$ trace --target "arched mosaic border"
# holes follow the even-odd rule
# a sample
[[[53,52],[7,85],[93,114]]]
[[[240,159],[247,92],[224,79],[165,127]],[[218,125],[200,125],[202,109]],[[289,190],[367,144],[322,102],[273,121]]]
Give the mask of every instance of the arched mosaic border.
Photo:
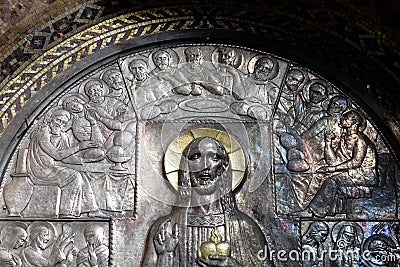
[[[82,68],[83,68],[80,73],[79,69],[76,69],[76,77],[65,77],[65,80],[60,83],[62,84],[58,84],[53,81],[51,83],[53,86],[53,88],[50,86],[45,87],[50,90],[49,91],[47,97],[44,101],[44,102],[48,101],[52,102],[56,96],[60,100],[61,95],[65,95],[66,94],[71,93],[70,89],[76,89],[75,93],[80,92],[83,94],[81,90],[83,86],[87,84],[86,81],[92,78],[98,79],[96,78],[101,77],[104,73],[103,71],[111,65],[108,64],[108,58],[112,61],[113,60],[117,60],[120,64],[124,62],[132,62],[131,59],[136,57],[131,57],[130,52],[139,50],[146,57],[150,58],[151,56],[151,52],[149,52],[145,47],[141,47],[139,46],[135,49],[130,50],[128,47],[127,51],[121,53],[115,52],[115,54],[110,54],[96,53],[96,55],[100,57],[96,58],[100,61],[103,59],[105,61],[101,62],[97,62],[96,60],[91,61],[89,60],[94,58],[95,57],[88,58],[84,60],[89,64],[87,66],[83,65]],[[140,138],[143,142],[143,144],[153,144],[152,139],[148,139],[153,133],[153,136],[157,135],[157,137],[160,136],[160,132],[159,123],[149,123],[149,125],[143,125],[145,130],[141,132],[141,138]],[[303,221],[301,219],[299,223],[295,222],[295,223],[291,225],[290,219],[288,220],[287,221],[285,216],[283,219],[279,221],[279,225],[280,223],[282,227],[290,226],[288,227],[293,227],[293,229],[298,229],[295,231],[303,231],[299,233],[301,233],[305,235],[304,229],[308,228],[306,227],[311,227],[312,222],[308,222],[307,220]],[[271,222],[269,218],[265,218],[263,217],[257,218],[257,215],[264,214],[255,212],[252,215],[258,219],[265,227],[269,226]],[[112,246],[116,245],[117,247],[113,252],[120,253],[118,257],[115,257],[118,259],[125,251],[118,249],[118,244],[119,245],[123,247],[123,243],[121,242],[110,242],[110,246]],[[151,151],[155,152],[152,154],[160,156],[164,153],[161,152],[153,151],[151,148],[147,149],[147,145],[146,147],[142,147],[140,151],[142,151],[142,156],[146,155],[146,151]],[[150,183],[149,179],[146,179],[148,174],[150,178],[151,177],[153,176],[147,173],[143,173],[141,174],[136,177],[140,177],[142,182],[145,183]],[[209,58],[213,58],[212,56],[210,57],[211,51],[218,51],[213,47],[207,50],[208,60],[210,64],[214,62]],[[263,197],[266,202],[269,198],[265,197],[268,194],[274,192],[274,190],[269,190],[269,189],[262,192]],[[43,107],[48,103],[42,103],[42,105],[37,106],[37,111],[41,113],[43,115],[44,110],[39,110]],[[252,59],[257,58],[252,53],[251,56],[249,54],[248,59],[249,66],[250,62],[255,63]],[[277,208],[279,214],[286,214],[286,211],[284,209],[278,208],[274,206],[270,208]],[[124,70],[129,76],[129,71],[127,65],[122,64],[121,69]],[[88,75],[86,78],[85,70],[85,66],[87,69],[86,71],[90,73],[90,72],[97,71],[96,75]],[[140,159],[141,158],[141,163],[146,162],[146,164],[142,164],[145,165],[147,164],[146,158],[147,157],[140,157],[140,156],[136,158]],[[118,219],[114,222],[118,225],[119,223],[121,228],[124,223],[121,219],[122,224]],[[249,69],[255,69],[253,68],[249,68],[247,64],[247,68],[243,68],[243,65],[242,67],[242,71],[246,72],[246,74]],[[261,118],[260,124],[267,125],[269,124]],[[334,229],[335,227],[333,224],[333,222],[329,222],[329,228]],[[256,207],[262,208],[263,206],[258,203],[259,198],[255,198],[258,206]],[[277,184],[274,183],[276,188],[282,188],[282,186],[280,186],[279,180]],[[185,42],[182,42],[178,44],[178,46],[183,47],[185,46]],[[72,83],[76,83],[75,88],[73,85],[72,88],[68,82]],[[201,46],[205,44],[193,44],[192,42],[191,46],[196,46],[198,45]],[[172,130],[173,131],[167,131],[171,134],[173,135],[177,132]],[[182,48],[179,54],[183,57],[184,57],[184,52],[183,54]],[[34,113],[31,117],[32,121],[36,118]],[[301,242],[297,240],[297,243],[293,242],[291,244],[297,245]],[[368,222],[368,228],[370,224],[371,225],[375,224],[375,222]],[[179,123],[179,121],[170,121],[174,124]],[[271,229],[267,228],[267,232],[272,232],[272,226]],[[36,120],[36,125],[40,125],[40,121]],[[150,49],[154,49],[158,46],[153,45]],[[241,117],[243,118],[239,121],[246,121],[245,117]],[[269,149],[265,147],[266,151],[274,151],[271,149]],[[35,127],[31,127],[32,131],[29,132],[34,133],[33,129],[35,129]],[[26,140],[31,140],[26,136],[23,138]],[[304,93],[306,99],[307,97],[308,99],[307,93]],[[304,215],[307,219],[309,215],[305,214]],[[279,205],[281,206],[285,206],[286,204],[284,203],[280,203],[284,205]],[[270,168],[267,166],[265,166],[266,170]],[[118,230],[114,230],[111,230],[118,233]],[[278,177],[278,178],[282,178],[281,180],[285,179],[283,178],[285,177]],[[125,83],[128,85],[131,83],[127,82]],[[57,101],[58,105],[60,104],[60,101]],[[262,173],[266,173],[268,171],[263,171]],[[22,141],[20,148],[21,146],[22,148],[23,142]],[[121,234],[125,236],[125,233],[124,232]],[[313,74],[310,76],[315,78]],[[151,135],[149,131],[153,131]],[[390,190],[394,190],[392,186]],[[36,201],[36,203],[40,203],[40,201]],[[291,215],[292,211],[289,211],[290,215]],[[119,240],[117,236],[115,240]],[[142,241],[138,241],[139,243],[143,243]],[[256,52],[256,49],[251,51]],[[46,127],[45,124],[41,125],[45,127]],[[33,149],[29,150],[32,151],[36,151]],[[141,211],[145,210],[142,207]],[[350,217],[354,214],[349,214]],[[118,47],[122,49],[123,51],[123,47]],[[282,176],[282,173],[278,173],[281,175],[279,176]],[[389,224],[393,221],[391,221],[387,223]],[[133,238],[132,240],[138,240],[134,238]],[[126,224],[129,225],[130,221]],[[215,46],[215,44],[212,44],[212,46]],[[90,66],[90,62],[92,65],[94,66]],[[145,154],[143,154],[143,151],[145,151]],[[11,171],[14,168],[10,168]],[[269,186],[273,186],[270,183]],[[146,202],[142,203],[146,205]],[[393,217],[391,217],[387,219],[391,219]],[[133,256],[130,254],[129,252],[129,256]],[[138,257],[141,255],[137,256],[137,255],[134,257]],[[51,94],[54,92],[56,94]],[[53,109],[48,109],[49,111]],[[300,227],[300,230],[297,228]],[[237,47],[235,48],[239,48],[241,47]],[[258,147],[262,147],[261,145]],[[386,223],[384,226],[386,227]],[[320,79],[317,80],[321,81]],[[43,91],[39,92],[42,93]],[[251,123],[250,121],[247,122]],[[282,141],[278,141],[281,142],[282,144]],[[289,62],[291,62],[290,59]],[[281,63],[280,66],[282,66]],[[118,237],[121,238],[121,236]],[[127,47],[126,45],[125,48]],[[101,56],[106,56],[104,57]],[[185,60],[180,60],[183,61]],[[267,128],[268,130],[268,125]],[[236,132],[236,127],[235,130]],[[144,171],[146,170],[141,170]],[[8,191],[11,192],[13,191]]]
[[[364,53],[375,62],[389,75],[395,76],[390,64],[382,63],[392,59],[396,54],[395,45],[388,37],[374,28],[374,24],[368,24],[360,18],[354,26],[360,34],[345,37],[347,25],[341,20],[347,21],[346,14],[334,10],[327,6],[310,6],[309,11],[298,7],[298,11],[290,10],[286,14],[283,7],[274,9],[270,12],[249,17],[247,12],[241,12],[236,8],[222,7],[211,5],[203,5],[209,9],[191,5],[159,8],[136,12],[109,19],[75,34],[45,52],[26,67],[26,62],[21,69],[6,77],[2,82],[2,101],[3,107],[0,111],[1,120],[0,133],[4,130],[15,115],[25,103],[29,99],[50,80],[76,62],[98,50],[129,39],[161,32],[172,32],[177,30],[198,29],[219,29],[251,32],[260,36],[272,35],[276,39],[288,40],[299,46],[300,41],[299,36],[303,35],[309,43],[312,33],[307,30],[317,25],[322,32],[329,28],[332,40],[326,40],[321,48],[325,50],[338,39],[346,37],[345,42],[349,47],[340,47],[331,57],[340,56],[340,52],[347,53],[351,47]],[[370,95],[378,99],[381,104],[385,106],[385,110],[381,112],[394,132],[398,132],[396,120],[396,106],[388,100],[391,96],[384,92],[385,90],[367,80],[361,80]],[[101,10],[101,3],[93,1],[83,7]],[[314,23],[323,17],[329,18],[324,24]],[[301,34],[297,31],[299,22],[305,25]],[[87,46],[86,40],[92,38],[98,42]],[[304,19],[304,14],[310,14],[310,22]],[[341,65],[337,59],[339,69],[345,69],[346,65]],[[12,58],[5,58],[6,65]],[[41,69],[41,76],[35,73]],[[268,25],[267,20],[275,22]],[[56,20],[65,18],[60,15]],[[377,44],[369,47],[370,42]],[[377,30],[378,35],[371,34]],[[285,25],[280,28],[275,25]],[[100,16],[99,20],[106,18]],[[49,47],[55,43],[49,43]],[[140,3],[137,8],[144,4]],[[108,34],[103,35],[106,30]]]

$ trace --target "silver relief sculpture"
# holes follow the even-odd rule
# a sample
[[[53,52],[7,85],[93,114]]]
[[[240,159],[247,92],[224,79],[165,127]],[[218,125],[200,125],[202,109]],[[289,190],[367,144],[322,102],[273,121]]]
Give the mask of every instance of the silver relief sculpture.
[[[304,257],[303,262],[303,266],[329,266],[327,262],[327,258],[324,251],[328,251],[327,248],[328,248],[327,244],[326,239],[329,233],[329,229],[328,225],[324,222],[312,222],[308,227],[302,238],[302,250],[307,257],[308,258]]]
[[[84,235],[87,246],[79,251],[77,258],[77,266],[94,266],[105,267],[109,265],[109,249],[104,243],[104,231],[102,227],[97,225],[88,225],[84,230]]]
[[[348,88],[340,88],[303,66],[263,51],[221,44],[179,44],[125,53],[117,59],[93,66],[58,90],[29,118],[32,122],[9,158],[0,186],[0,266],[53,266],[64,267],[147,266],[151,267],[260,266],[340,266],[357,267],[398,266],[400,262],[400,232],[398,208],[398,167],[385,138],[365,111],[345,93]]]
[[[171,214],[156,221],[150,230],[147,242],[147,250],[142,265],[144,266],[244,266],[251,263],[256,266],[267,266],[256,258],[256,254],[266,246],[265,237],[258,225],[253,220],[238,209],[231,191],[232,185],[232,167],[229,161],[228,155],[223,145],[215,139],[208,137],[201,137],[190,142],[184,150],[181,158],[178,176],[178,202]],[[188,244],[187,240],[194,240]]]
[[[5,225],[1,230],[0,235],[1,239],[0,252],[0,262],[2,266],[21,266],[22,262],[20,255],[21,250],[22,250],[26,243],[28,236],[26,231],[27,225],[23,223],[16,222],[12,222]]]
[[[96,222],[87,223],[67,222],[62,223],[58,222],[38,221],[32,222],[13,222],[2,225],[1,233],[2,241],[0,262],[2,266],[57,266],[61,267],[72,266],[109,266],[109,244],[104,233],[108,228],[108,224]]]

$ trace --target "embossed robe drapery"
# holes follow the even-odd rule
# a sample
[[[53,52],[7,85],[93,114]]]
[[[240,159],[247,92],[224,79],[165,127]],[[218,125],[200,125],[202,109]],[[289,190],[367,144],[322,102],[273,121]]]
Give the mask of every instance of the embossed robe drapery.
[[[37,133],[32,134],[31,141],[28,151],[27,168],[30,177],[35,185],[50,185],[59,186],[61,189],[60,214],[78,216],[83,212],[89,212],[98,210],[92,189],[86,178],[82,176],[79,172],[71,168],[60,166],[60,161],[55,159],[50,153],[56,153],[60,150],[70,148],[70,143],[68,137],[65,133],[61,133],[59,143],[51,142],[51,136],[50,127],[46,127],[39,129]],[[46,151],[42,146],[47,146]]]
[[[201,223],[201,218],[196,225],[188,221],[185,208],[179,208],[170,215],[160,219],[153,226],[149,233],[149,238],[147,242],[147,251],[141,266],[174,267],[198,267],[196,261],[200,255],[200,245],[210,240],[210,235],[211,231],[215,226],[223,237],[223,241],[228,242],[231,247],[231,257],[235,259],[243,266],[265,267],[274,265],[268,259],[262,260],[257,258],[258,252],[268,247],[264,235],[259,227],[250,217],[236,209],[224,212],[223,215],[223,221],[214,225],[207,222]],[[158,258],[158,264],[152,261],[157,257],[153,244],[153,240],[151,238],[158,229],[160,225],[169,220],[178,224],[178,235],[179,241],[177,246],[172,255],[158,255],[158,257],[170,257],[173,260],[165,260]]]
[[[66,259],[66,257],[62,251],[60,251],[58,247],[53,247],[51,254],[48,258],[45,257],[32,247],[28,247],[23,250],[21,257],[22,259],[22,266],[29,267],[61,267],[61,262]]]
[[[368,197],[371,193],[371,188],[377,186],[378,182],[376,152],[372,143],[365,134],[361,133],[349,135],[350,141],[346,141],[353,147],[350,147],[343,138],[340,140],[337,155],[341,162],[351,162],[356,156],[355,151],[358,149],[353,148],[357,145],[362,146],[358,143],[361,143],[364,150],[361,166],[347,169],[349,170],[334,173],[333,175],[326,179],[310,204],[309,207],[312,212],[319,217],[323,217],[327,215],[334,215],[343,212],[347,198],[359,198]]]
[[[108,267],[109,265],[109,251],[108,247],[102,244],[98,244],[94,249],[94,253],[96,254],[97,258],[97,266],[100,267]],[[89,257],[89,252],[87,247],[79,251],[78,255],[77,256],[77,267],[91,267],[92,265],[90,264]]]

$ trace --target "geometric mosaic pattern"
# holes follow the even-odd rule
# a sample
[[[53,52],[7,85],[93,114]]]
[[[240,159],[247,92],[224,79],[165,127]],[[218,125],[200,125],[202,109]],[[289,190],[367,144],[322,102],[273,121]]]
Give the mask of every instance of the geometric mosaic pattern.
[[[346,71],[349,66],[342,61],[349,53],[356,69],[358,64],[372,73],[352,73],[374,98],[379,99],[392,116],[400,117],[399,106],[390,106],[386,100],[396,97],[382,92],[385,85],[395,88],[400,82],[399,72],[400,65],[393,64],[399,57],[399,53],[381,32],[377,36],[373,25],[354,24],[350,35],[345,14],[331,11],[329,6],[312,5],[294,8],[286,4],[276,4],[276,8],[265,11],[265,6],[258,11],[254,9],[250,13],[237,7],[198,5],[189,5],[154,8],[111,17],[114,11],[103,1],[92,0],[67,12],[62,16],[56,17],[52,23],[28,36],[25,41],[3,56],[0,65],[0,135],[17,112],[24,106],[25,102],[57,75],[85,57],[103,48],[140,36],[162,32],[193,29],[220,29],[247,32],[277,40],[284,40],[291,46],[301,46],[317,54],[322,53],[340,69]],[[366,57],[376,64],[364,66]],[[377,77],[377,83],[366,79]],[[338,40],[347,45],[337,46]],[[319,31],[310,31],[310,29],[320,27]],[[299,22],[304,23],[304,27],[299,27]],[[138,6],[145,4],[138,0]],[[329,28],[329,33],[322,34]],[[358,54],[351,53],[358,50]],[[328,48],[335,47],[334,51]],[[382,85],[378,81],[384,81]]]

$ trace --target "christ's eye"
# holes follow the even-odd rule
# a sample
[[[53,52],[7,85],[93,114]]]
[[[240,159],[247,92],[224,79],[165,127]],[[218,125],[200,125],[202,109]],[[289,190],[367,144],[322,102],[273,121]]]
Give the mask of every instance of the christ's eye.
[[[189,160],[196,160],[200,158],[201,156],[201,154],[200,153],[196,153],[192,155],[189,157]]]

